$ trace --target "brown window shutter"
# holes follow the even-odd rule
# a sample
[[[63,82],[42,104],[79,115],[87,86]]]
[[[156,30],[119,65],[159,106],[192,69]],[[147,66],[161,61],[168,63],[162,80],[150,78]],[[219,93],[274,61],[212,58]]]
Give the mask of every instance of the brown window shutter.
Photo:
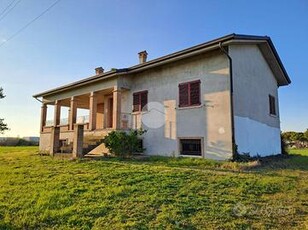
[[[202,104],[200,102],[200,81],[196,81],[198,82],[194,82],[190,83],[190,105],[198,105]]]
[[[133,112],[135,112],[141,110],[139,109],[140,107],[140,94],[138,93],[134,94],[133,95]]]
[[[190,105],[189,104],[189,84],[185,83],[186,84],[180,84],[179,87],[179,106],[181,107]]]
[[[276,110],[275,97],[273,97],[273,115],[276,115]]]
[[[276,115],[276,111],[275,98],[274,96],[269,95],[269,102],[270,110],[270,114],[275,115]]]
[[[146,112],[147,108],[146,106],[148,102],[148,93],[147,91],[145,92],[140,93],[141,99],[141,110],[145,110]]]
[[[147,110],[148,96],[148,91],[143,91],[141,92],[137,92],[133,94],[133,112],[139,112],[143,110]]]

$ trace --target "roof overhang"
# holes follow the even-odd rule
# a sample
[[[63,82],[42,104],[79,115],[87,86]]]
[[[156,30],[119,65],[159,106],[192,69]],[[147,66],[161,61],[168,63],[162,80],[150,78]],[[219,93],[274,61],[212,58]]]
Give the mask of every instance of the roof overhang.
[[[285,69],[274,45],[269,36],[258,36],[238,35],[234,35],[234,39],[229,40],[223,43],[224,45],[235,44],[253,44],[258,45],[259,48],[261,52],[266,60],[274,75],[277,81],[278,86],[283,86],[287,85],[291,83],[291,81]]]
[[[291,81],[284,67],[272,42],[270,38],[266,36],[255,36],[245,35],[231,34],[226,36],[182,50],[150,61],[127,68],[114,70],[98,75],[93,76],[50,90],[34,95],[35,98],[47,96],[79,87],[99,81],[103,81],[105,79],[138,72],[153,68],[170,63],[186,58],[198,55],[212,50],[219,49],[220,42],[223,46],[227,46],[231,44],[257,44],[268,63],[274,74],[277,80],[278,86],[289,85]]]

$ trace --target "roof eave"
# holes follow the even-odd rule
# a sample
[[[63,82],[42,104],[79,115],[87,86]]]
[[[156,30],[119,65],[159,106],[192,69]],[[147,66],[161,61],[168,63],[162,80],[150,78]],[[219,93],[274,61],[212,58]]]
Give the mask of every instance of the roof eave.
[[[121,75],[145,70],[156,66],[161,65],[178,60],[195,55],[199,53],[206,52],[212,49],[218,48],[218,45],[220,42],[227,46],[231,40],[244,41],[254,41],[258,42],[262,41],[266,41],[269,45],[274,55],[286,81],[285,80],[285,84],[283,82],[279,83],[280,86],[287,85],[291,83],[291,81],[286,71],[276,50],[270,38],[266,36],[243,35],[237,34],[231,34],[215,39],[208,42],[204,43],[182,50],[159,58],[140,64],[133,66],[129,68],[110,71],[105,73],[87,78],[50,90],[34,95],[35,98],[42,97],[64,91],[81,86],[87,84],[106,79],[111,77],[115,77]]]
[[[95,75],[78,81],[68,84],[62,86],[49,90],[42,92],[38,94],[33,95],[34,98],[38,98],[41,97],[46,96],[67,90],[87,84],[100,80],[109,78],[114,76],[117,74],[116,70],[113,70],[99,75]]]
[[[268,39],[267,39],[270,46],[280,67],[287,82],[288,83],[283,85],[287,85],[291,83],[291,80],[282,62],[274,45],[271,39],[268,36]],[[281,86],[283,86],[282,84]]]
[[[218,44],[219,42],[228,40],[233,38],[235,34],[231,34],[211,41],[176,52],[153,60],[124,69],[112,71],[107,72],[101,75],[97,75],[87,78],[59,87],[34,95],[32,96],[35,98],[41,97],[57,93],[63,91],[67,90],[97,81],[97,80],[101,80],[123,74],[137,72],[135,71],[144,70],[150,68],[157,65],[166,64],[166,62],[172,62],[179,59],[184,58],[190,54],[189,56],[195,55],[199,51],[203,50],[208,51],[211,46],[214,48],[218,48]]]

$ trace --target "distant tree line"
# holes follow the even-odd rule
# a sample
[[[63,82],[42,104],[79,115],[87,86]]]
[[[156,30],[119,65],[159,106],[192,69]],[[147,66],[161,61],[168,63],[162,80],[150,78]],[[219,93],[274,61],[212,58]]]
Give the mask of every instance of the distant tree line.
[[[6,130],[8,130],[8,127],[6,123],[4,123],[4,119],[1,119],[0,117],[0,134],[1,134]],[[3,94],[3,90],[0,86],[0,99],[2,99],[6,96]]]
[[[281,137],[282,135],[282,139],[287,146],[290,147],[303,148],[307,148],[308,146],[308,129],[304,132],[296,132],[294,131],[282,132]]]
[[[0,146],[38,146],[39,143],[34,141],[29,141],[21,138],[17,138],[9,137],[8,138],[4,138],[0,140]]]

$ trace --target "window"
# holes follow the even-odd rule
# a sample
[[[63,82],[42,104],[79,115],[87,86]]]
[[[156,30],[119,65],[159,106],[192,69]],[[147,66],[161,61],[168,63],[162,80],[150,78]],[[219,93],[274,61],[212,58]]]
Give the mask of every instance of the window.
[[[275,97],[271,95],[269,95],[269,107],[270,115],[276,115],[276,104]]]
[[[148,102],[148,91],[144,91],[140,92],[137,92],[133,94],[133,112],[139,112],[143,110],[141,109],[145,110],[147,109],[146,106]]]
[[[180,139],[180,154],[183,155],[200,156],[202,156],[201,139]]]
[[[179,84],[179,107],[185,107],[192,106],[196,106],[201,104],[200,99],[200,80],[196,81]]]

